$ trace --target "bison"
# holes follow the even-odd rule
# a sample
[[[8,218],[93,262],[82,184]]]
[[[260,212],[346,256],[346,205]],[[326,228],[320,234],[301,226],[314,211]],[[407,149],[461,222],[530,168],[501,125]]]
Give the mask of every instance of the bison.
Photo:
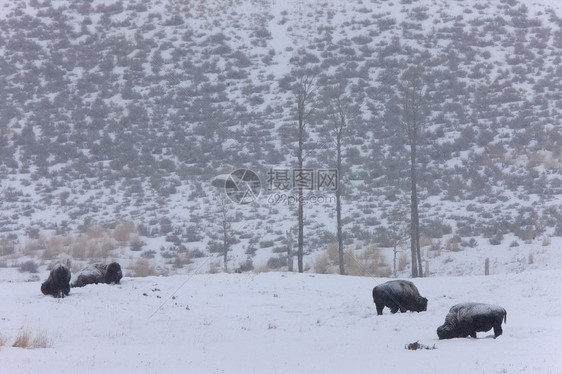
[[[409,310],[419,312],[427,310],[427,305],[428,301],[426,297],[421,297],[417,288],[412,282],[404,280],[394,280],[375,286],[372,293],[374,303],[376,304],[377,315],[381,315],[385,306],[390,308],[392,314],[396,313],[399,309],[403,313]]]
[[[116,262],[109,264],[92,264],[83,269],[76,275],[76,279],[72,283],[72,287],[82,287],[91,284],[105,283],[108,284],[114,283],[118,285],[122,276],[121,266]]]
[[[70,285],[71,273],[69,269],[64,264],[60,264],[55,265],[52,270],[51,270],[47,280],[41,284],[41,292],[45,295],[51,295],[57,298],[64,298],[64,296],[68,296],[70,291]]]
[[[502,321],[506,322],[507,313],[505,309],[499,306],[481,303],[462,303],[453,306],[449,311],[445,319],[445,323],[441,326],[437,328],[437,334],[440,339],[448,339],[466,337],[470,336],[476,338],[476,332],[486,332],[493,328],[494,330],[494,339],[502,334]]]

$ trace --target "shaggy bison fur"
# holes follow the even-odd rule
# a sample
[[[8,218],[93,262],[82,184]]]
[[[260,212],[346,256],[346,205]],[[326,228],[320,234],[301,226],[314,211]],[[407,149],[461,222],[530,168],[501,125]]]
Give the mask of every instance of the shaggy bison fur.
[[[56,264],[50,272],[47,280],[41,284],[41,292],[45,295],[51,295],[57,298],[64,298],[64,296],[68,296],[70,291],[70,286],[71,272],[65,265],[61,264]]]
[[[486,332],[493,328],[495,338],[502,334],[502,321],[506,322],[507,311],[504,308],[494,305],[479,303],[462,303],[453,306],[449,311],[445,319],[445,323],[437,329],[437,334],[440,339],[445,339],[458,338],[470,336],[476,338],[476,332]]]
[[[76,276],[72,283],[72,287],[82,287],[91,284],[105,283],[108,284],[114,283],[118,285],[122,276],[121,266],[116,262],[109,264],[92,264],[81,270]]]
[[[385,306],[390,308],[392,314],[396,313],[399,309],[403,313],[409,310],[419,312],[427,310],[427,305],[428,301],[426,297],[421,297],[417,288],[412,282],[404,280],[394,280],[375,286],[372,293],[373,300],[376,305],[377,314],[381,316]]]

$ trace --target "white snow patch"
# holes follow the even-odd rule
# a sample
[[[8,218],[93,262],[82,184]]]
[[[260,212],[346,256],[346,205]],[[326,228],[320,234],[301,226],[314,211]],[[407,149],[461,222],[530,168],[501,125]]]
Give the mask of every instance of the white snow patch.
[[[93,285],[71,290],[70,296],[60,300],[41,295],[38,282],[0,283],[0,292],[3,302],[0,332],[7,342],[0,350],[3,373],[49,372],[66,373],[97,373],[113,371],[124,373],[372,373],[375,367],[377,372],[410,373],[560,373],[562,358],[559,353],[559,343],[562,337],[562,285],[558,271],[527,271],[519,274],[484,276],[426,278],[413,280],[423,296],[429,299],[428,312],[377,315],[371,297],[371,288],[389,279],[341,276],[282,273],[194,275],[123,279],[120,285]],[[478,339],[437,340],[436,330],[452,305],[467,301],[475,301],[495,304],[506,308],[509,317],[502,336],[492,340],[493,333],[478,333]],[[11,344],[21,329],[27,327],[32,334],[46,334],[52,341],[52,347],[37,349],[13,348]],[[405,345],[416,341],[436,349],[412,351],[405,349]]]

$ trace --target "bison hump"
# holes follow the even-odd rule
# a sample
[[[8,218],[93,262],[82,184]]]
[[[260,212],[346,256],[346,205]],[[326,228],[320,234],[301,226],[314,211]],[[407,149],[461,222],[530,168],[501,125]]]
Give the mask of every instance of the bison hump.
[[[388,281],[382,285],[390,292],[395,295],[413,295],[418,296],[419,294],[418,290],[412,282],[403,280],[397,280],[393,281]]]

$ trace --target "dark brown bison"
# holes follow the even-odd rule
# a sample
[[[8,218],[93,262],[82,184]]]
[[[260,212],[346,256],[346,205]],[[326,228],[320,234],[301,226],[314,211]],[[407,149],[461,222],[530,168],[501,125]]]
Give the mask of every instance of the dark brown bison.
[[[465,337],[471,336],[472,338],[476,338],[476,332],[486,332],[493,328],[495,338],[502,334],[502,321],[506,322],[507,311],[504,308],[494,305],[479,303],[462,303],[453,306],[449,311],[445,319],[445,323],[437,329],[437,334],[440,339],[447,339]]]
[[[47,280],[41,284],[41,292],[45,295],[51,295],[57,298],[64,298],[64,296],[68,296],[70,291],[70,286],[71,272],[65,265],[61,264],[56,264],[50,272]]]
[[[399,309],[403,313],[409,310],[419,312],[427,310],[427,305],[428,301],[425,297],[421,297],[417,288],[412,282],[404,280],[394,280],[375,286],[372,293],[373,300],[376,305],[377,314],[381,316],[385,306],[390,308],[392,314],[396,313]]]
[[[72,283],[72,287],[82,287],[89,284],[94,284],[103,283],[110,284],[112,283],[119,284],[122,277],[122,273],[120,265],[116,262],[109,264],[92,264],[81,270],[76,275]]]

